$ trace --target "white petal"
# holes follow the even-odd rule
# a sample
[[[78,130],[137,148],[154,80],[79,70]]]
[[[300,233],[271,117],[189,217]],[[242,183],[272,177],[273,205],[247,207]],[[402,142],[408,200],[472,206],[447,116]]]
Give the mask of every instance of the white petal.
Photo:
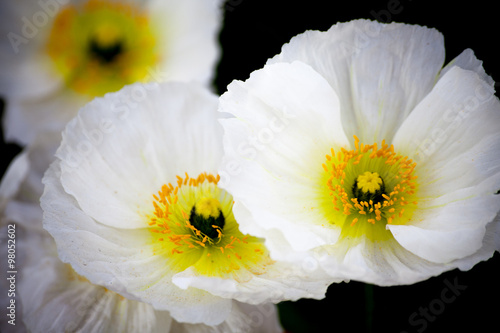
[[[58,247],[59,255],[62,261],[71,263],[77,273],[86,277],[93,283],[102,285],[115,290],[119,289],[124,290],[124,286],[118,283],[114,286],[116,279],[111,273],[110,264],[119,257],[123,260],[133,258],[137,248],[141,248],[146,240],[140,238],[140,233],[144,230],[123,231],[98,224],[81,210],[73,197],[65,193],[58,179],[60,175],[58,161],[51,165],[44,178],[45,190],[41,198],[41,206],[44,212],[44,227],[55,239]]]
[[[465,191],[464,194],[469,195],[471,190],[486,194],[494,194],[500,185],[500,158],[497,153],[500,148],[500,104],[491,87],[474,72],[463,70],[458,67],[453,67],[443,76],[429,95],[418,105],[399,130],[394,141],[395,148],[416,161],[420,196],[434,198],[447,195],[456,200],[452,193],[456,191]],[[432,206],[430,201],[427,206]]]
[[[430,166],[446,163],[452,158],[466,153],[482,140],[488,139],[490,145],[494,145],[500,118],[500,104],[490,85],[474,72],[462,69],[456,66],[450,69],[437,83],[432,91],[415,109],[399,129],[393,143],[398,151],[402,151],[414,159],[419,165]],[[491,159],[487,160],[486,156],[481,157],[485,162],[492,163]]]
[[[497,215],[495,219],[487,225],[482,247],[476,252],[472,255],[457,260],[452,264],[457,265],[457,267],[462,270],[469,270],[480,261],[484,261],[489,259],[493,256],[496,251],[500,251],[500,215]]]
[[[326,32],[310,31],[293,38],[288,44],[284,45],[282,52],[271,60],[270,63],[283,62],[302,61],[308,64],[325,77],[339,96],[342,113],[342,121],[348,137],[356,134],[364,143],[380,142],[383,138],[390,142],[396,129],[415,106],[431,89],[444,61],[444,45],[442,35],[435,30],[418,26],[394,23],[385,24],[364,20],[356,20],[351,22],[336,24]]]
[[[412,284],[452,269],[456,266],[448,265],[439,265],[423,259],[405,249],[393,239],[382,242],[375,242],[365,238],[355,244],[345,240],[332,246],[327,246],[317,249],[317,257],[322,268],[329,274],[333,276],[384,286]]]
[[[341,126],[338,100],[335,93],[324,79],[308,66],[299,62],[267,65],[264,69],[254,72],[246,82],[234,82],[229,85],[228,90],[221,98],[220,111],[233,114],[237,118],[220,121],[226,132],[224,141],[226,157],[219,171],[223,180],[221,186],[226,187],[236,200],[242,202],[264,229],[279,229],[283,231],[290,244],[305,249],[324,244],[326,239],[336,238],[339,232],[319,227],[324,222],[324,218],[317,208],[318,177],[324,173],[322,165],[325,161],[325,154],[329,153],[332,146],[349,146]],[[249,223],[243,214],[240,221],[239,212],[235,210],[235,216],[244,231]],[[312,219],[316,221],[316,227],[308,222]],[[286,227],[290,222],[294,224],[293,228]]]
[[[457,198],[453,200],[446,196],[433,200],[434,207],[425,207],[426,203],[422,203],[422,207],[414,213],[412,225],[391,225],[387,226],[397,241],[408,250],[429,261],[440,263],[448,263],[474,254],[483,247],[486,225],[492,221],[500,208],[500,198],[496,195],[482,195],[477,193],[486,185],[479,183],[476,187],[454,192]],[[439,201],[444,202],[439,205]],[[485,181],[488,185],[489,181]]]
[[[476,73],[480,76],[482,80],[486,81],[489,85],[494,86],[494,82],[492,78],[488,75],[486,73],[482,65],[482,61],[478,60],[475,56],[473,51],[470,49],[466,49],[459,55],[455,58],[442,69],[439,75],[439,79],[443,77],[452,67],[457,66],[463,69],[468,70],[474,71]]]
[[[217,100],[215,96],[197,85],[166,83],[165,84],[131,85],[116,93],[109,94],[86,105],[79,113],[78,117],[69,123],[63,135],[63,141],[56,155],[61,159],[62,179],[65,190],[74,196],[83,210],[101,223],[122,228],[137,228],[144,227],[144,217],[140,215],[152,207],[152,195],[157,193],[163,184],[176,183],[176,175],[183,176],[186,171],[194,177],[203,172],[215,173],[222,154],[222,147],[220,141],[222,130],[214,120]]]
[[[394,141],[395,147],[416,161],[419,187],[419,209],[415,212],[411,226],[389,226],[395,237],[407,249],[428,260],[438,262],[447,262],[473,254],[481,247],[486,224],[490,223],[500,209],[500,199],[494,194],[500,187],[500,158],[498,154],[500,147],[500,105],[489,84],[474,72],[461,69],[457,66],[449,69],[445,75],[440,79],[431,93],[418,105],[399,130]]]
[[[231,332],[266,333],[282,333],[283,329],[279,323],[279,320],[275,304],[268,303],[257,305],[251,305],[234,301],[231,313],[226,321],[216,326],[209,326],[198,324],[182,324],[174,322],[172,326],[172,333],[227,333]]]
[[[215,295],[225,298],[233,299],[250,304],[259,304],[265,302],[277,303],[283,300],[297,300],[301,298],[308,298],[321,299],[325,297],[326,289],[334,280],[325,275],[316,267],[312,270],[297,264],[298,260],[292,264],[282,262],[277,262],[267,267],[266,272],[260,275],[255,275],[248,281],[239,282],[234,279],[224,279],[212,277],[198,276],[191,268],[175,275],[172,279],[173,283],[181,288],[186,289],[190,287],[206,290]]]
[[[409,225],[405,226],[399,225],[388,225],[388,228],[392,233],[394,237],[400,244],[413,253],[427,260],[438,263],[448,263],[456,259],[462,258],[477,252],[481,246],[485,230],[480,228],[460,229],[450,231],[430,230]]]

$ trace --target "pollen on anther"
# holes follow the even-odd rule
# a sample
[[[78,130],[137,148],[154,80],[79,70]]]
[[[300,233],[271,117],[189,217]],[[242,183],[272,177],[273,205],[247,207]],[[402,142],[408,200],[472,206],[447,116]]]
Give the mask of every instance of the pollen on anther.
[[[368,223],[385,220],[390,224],[397,218],[403,218],[405,214],[404,206],[416,205],[417,201],[409,199],[416,193],[417,185],[414,180],[418,177],[413,174],[417,164],[406,156],[398,155],[395,150],[393,145],[388,145],[383,139],[380,147],[377,143],[369,144],[362,144],[358,137],[354,135],[354,150],[348,150],[342,147],[335,152],[331,147],[331,155],[326,155],[326,162],[322,167],[330,176],[326,183],[331,200],[333,211],[340,212],[347,216],[353,214],[366,217]],[[354,192],[351,188],[356,176],[368,173],[377,175],[383,180],[382,192],[371,198],[360,200],[353,196]],[[353,219],[351,225],[355,224],[357,220]]]

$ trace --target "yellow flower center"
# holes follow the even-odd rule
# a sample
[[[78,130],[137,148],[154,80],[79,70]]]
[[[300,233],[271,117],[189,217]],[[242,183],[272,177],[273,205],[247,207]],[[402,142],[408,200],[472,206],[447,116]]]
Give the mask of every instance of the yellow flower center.
[[[399,224],[405,224],[410,220],[417,205],[416,193],[418,186],[415,173],[416,163],[409,159],[394,152],[394,147],[387,145],[384,140],[380,149],[377,144],[367,145],[361,144],[355,136],[355,150],[347,150],[343,148],[336,152],[332,147],[331,154],[326,155],[326,162],[323,166],[328,194],[328,202],[325,206],[327,216],[332,223],[342,228],[341,236],[353,238],[365,236],[375,240],[383,240],[390,237],[390,232],[385,229],[386,223]]]
[[[148,16],[139,9],[130,5],[108,0],[91,0],[82,5],[69,5],[63,8],[55,18],[46,46],[46,50],[53,62],[55,70],[64,78],[68,88],[82,94],[92,97],[101,96],[108,92],[117,91],[127,84],[139,81],[146,81],[149,74],[148,69],[154,66],[159,60],[156,44],[156,37],[153,32]]]
[[[157,195],[153,195],[154,213],[148,217],[153,242],[154,253],[168,258],[167,262],[175,272],[180,272],[192,266],[198,274],[207,276],[230,277],[240,281],[249,278],[248,273],[261,274],[266,270],[266,266],[272,263],[262,239],[244,234],[240,232],[232,211],[233,200],[231,195],[217,186],[219,176],[203,173],[193,179],[187,174],[183,177],[177,176],[177,185],[168,184],[163,186]]]

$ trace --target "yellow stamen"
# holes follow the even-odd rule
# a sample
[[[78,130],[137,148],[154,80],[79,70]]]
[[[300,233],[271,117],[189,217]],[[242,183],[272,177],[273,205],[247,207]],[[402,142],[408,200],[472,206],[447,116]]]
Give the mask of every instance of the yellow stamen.
[[[326,183],[329,196],[332,197],[332,212],[338,212],[345,215],[366,216],[362,219],[354,218],[350,224],[352,227],[361,221],[374,225],[379,221],[387,223],[402,223],[410,218],[416,204],[415,195],[417,187],[415,171],[416,163],[406,156],[398,155],[392,145],[388,145],[384,140],[380,146],[375,143],[371,145],[360,143],[358,137],[354,136],[354,151],[341,148],[335,151],[332,147],[330,154],[326,155],[326,161],[322,166],[327,173]],[[409,207],[405,211],[404,207]]]
[[[244,267],[250,272],[263,272],[266,266],[272,262],[260,238],[244,235],[239,231],[234,217],[230,212],[234,201],[225,191],[217,187],[220,177],[205,173],[192,177],[187,173],[182,177],[177,175],[175,184],[163,185],[159,191],[152,196],[153,203],[151,213],[147,224],[150,229],[153,242],[155,247],[153,253],[160,254],[170,257],[180,257],[176,260],[167,260],[175,271],[182,271],[189,267],[193,267],[201,275],[225,277],[228,273],[233,278],[239,279],[239,273],[232,273]],[[225,223],[219,223],[221,218],[225,219]],[[229,228],[224,227],[229,222]]]

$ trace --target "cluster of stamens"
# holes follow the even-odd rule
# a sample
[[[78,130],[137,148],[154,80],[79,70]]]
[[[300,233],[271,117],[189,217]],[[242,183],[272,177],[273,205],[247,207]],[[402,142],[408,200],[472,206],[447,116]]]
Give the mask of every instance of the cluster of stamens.
[[[181,254],[187,249],[212,247],[228,257],[234,255],[237,259],[241,259],[240,255],[234,251],[235,243],[246,244],[248,236],[239,237],[232,235],[224,235],[225,220],[218,199],[205,197],[197,198],[197,203],[188,211],[182,210],[178,204],[179,199],[178,195],[181,188],[188,186],[194,188],[200,186],[206,182],[216,186],[220,179],[219,175],[215,176],[205,173],[200,174],[197,178],[192,178],[186,173],[184,178],[177,175],[177,185],[163,185],[157,196],[153,195],[154,216],[150,218],[151,231],[160,235],[158,242],[170,242],[171,248],[171,254]],[[212,255],[208,251],[207,256]],[[228,250],[232,252],[226,254]]]
[[[327,163],[323,164],[323,168],[331,176],[327,179],[327,184],[332,201],[334,209],[346,215],[356,214],[359,216],[352,219],[351,225],[355,225],[362,217],[369,223],[374,224],[378,221],[385,220],[391,224],[395,219],[403,217],[407,205],[416,205],[417,201],[410,201],[415,192],[417,186],[415,180],[417,176],[413,174],[417,164],[407,157],[395,154],[393,145],[387,145],[384,140],[380,149],[377,144],[367,145],[361,144],[355,135],[355,150],[349,150],[342,148],[336,152],[332,147],[330,155],[326,155]]]

